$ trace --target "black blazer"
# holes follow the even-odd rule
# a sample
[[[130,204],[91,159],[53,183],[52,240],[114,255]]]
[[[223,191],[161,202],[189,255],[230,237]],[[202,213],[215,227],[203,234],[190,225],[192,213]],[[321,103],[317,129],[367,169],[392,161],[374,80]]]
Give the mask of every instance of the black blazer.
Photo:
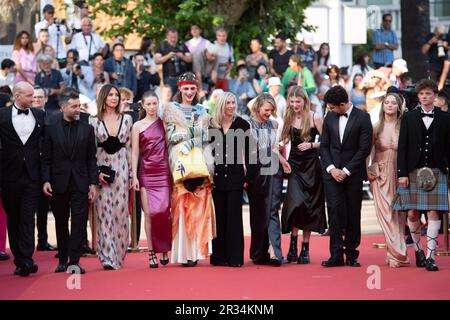
[[[24,145],[15,130],[12,121],[12,107],[0,108],[0,139],[2,143],[2,159],[0,163],[1,178],[3,182],[14,182],[20,177],[24,169],[27,171],[32,181],[40,181],[41,177],[40,156],[40,140],[44,133],[44,113],[42,110],[31,108],[30,109],[36,121],[35,127],[32,133]]]
[[[408,177],[408,174],[416,168],[420,161],[422,150],[422,131],[423,121],[421,117],[421,107],[407,112],[403,116],[401,123],[398,146],[397,166],[398,172],[398,177]],[[434,161],[440,171],[446,174],[448,166],[450,162],[450,115],[435,107],[433,124],[434,128],[433,141],[433,155]]]
[[[46,128],[43,150],[42,161],[42,174],[43,182],[50,182],[53,190],[58,193],[63,193],[67,191],[71,176],[73,177],[76,187],[79,192],[88,192],[90,185],[98,185],[98,170],[96,156],[97,147],[96,149],[94,130],[92,126],[82,121],[78,121],[77,135],[72,153],[68,150],[62,122],[63,114],[59,114],[59,121],[54,120]]]
[[[332,179],[331,175],[325,171],[328,166],[333,165],[339,169],[345,168],[350,171],[350,178],[362,181],[367,180],[366,163],[366,157],[370,154],[372,141],[372,126],[369,114],[358,109],[354,106],[350,115],[345,129],[342,143],[340,142],[339,129],[339,116],[333,112],[329,112],[325,118],[322,132],[320,150],[321,160],[325,178]]]
[[[249,134],[250,124],[240,117],[236,117],[236,118],[231,125],[227,134],[224,134],[223,129],[219,130],[222,139],[211,139],[211,145],[213,148],[213,154],[217,159],[220,158],[222,162],[221,164],[215,164],[214,177],[214,185],[216,189],[225,191],[242,190],[246,181],[244,165],[243,161],[248,169],[249,167],[249,159],[248,154],[249,150]],[[226,157],[227,153],[227,146],[231,147],[234,144],[233,156],[234,155],[233,159]],[[241,129],[243,134],[247,133],[244,139],[238,142],[239,129]],[[227,160],[233,163],[227,164]],[[240,160],[241,164],[238,164],[238,159]],[[233,132],[230,130],[237,130]],[[243,153],[244,158],[241,157]]]

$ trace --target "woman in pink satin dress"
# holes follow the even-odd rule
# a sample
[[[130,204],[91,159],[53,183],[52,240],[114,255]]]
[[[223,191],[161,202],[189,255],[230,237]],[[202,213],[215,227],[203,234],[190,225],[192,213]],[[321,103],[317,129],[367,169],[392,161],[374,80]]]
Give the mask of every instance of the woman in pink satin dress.
[[[407,254],[407,249],[404,237],[404,232],[406,217],[406,213],[394,211],[391,207],[392,202],[396,192],[397,182],[397,149],[400,125],[400,120],[403,110],[402,106],[403,102],[402,98],[398,95],[394,93],[388,93],[384,99],[380,111],[379,122],[374,125],[374,134],[372,156],[372,163],[368,169],[368,175],[374,199],[376,214],[384,234],[387,247],[387,254],[386,263],[391,267],[398,267],[410,264]]]
[[[142,95],[140,120],[133,125],[132,134],[132,161],[133,183],[135,190],[140,190],[141,193],[142,205],[145,217],[145,228],[149,252],[150,268],[158,268],[158,262],[155,253],[161,253],[160,261],[162,265],[166,265],[169,261],[167,252],[171,249],[171,231],[172,233],[170,214],[171,183],[171,176],[169,167],[167,145],[165,137],[165,127],[163,121],[157,116],[159,103],[158,97],[152,92],[147,92]],[[138,163],[140,157],[140,168],[138,173]]]

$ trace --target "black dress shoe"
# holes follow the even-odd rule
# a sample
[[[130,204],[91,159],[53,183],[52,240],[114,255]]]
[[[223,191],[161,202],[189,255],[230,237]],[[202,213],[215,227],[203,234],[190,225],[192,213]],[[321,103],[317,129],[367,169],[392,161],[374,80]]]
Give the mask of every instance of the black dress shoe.
[[[361,264],[355,259],[347,259],[346,261],[346,265],[352,267],[361,267]]]
[[[92,248],[88,247],[84,246],[86,247],[82,247],[81,252],[82,254],[87,255],[95,255],[96,253],[96,251]]]
[[[110,265],[105,265],[103,266],[104,270],[114,270],[114,268]]]
[[[28,268],[26,267],[16,267],[15,272],[14,270],[14,275],[19,275],[17,276],[25,277],[29,276],[30,273]]]
[[[271,258],[270,259],[269,264],[276,267],[280,267],[283,263],[283,259],[278,259],[277,257],[273,257]]]
[[[28,267],[28,270],[30,274],[32,274],[37,273],[38,269],[38,265],[36,264],[31,265],[33,266]]]
[[[169,263],[169,259],[167,253],[163,253],[162,257],[164,254],[166,255],[167,259],[160,259],[161,266],[162,265],[167,265]]]
[[[67,269],[67,273],[78,274],[85,274],[86,272],[84,268],[83,268],[78,264],[68,264]]]
[[[193,267],[197,265],[197,261],[187,260],[187,263],[183,263],[182,266],[185,267]]]
[[[425,267],[427,271],[439,271],[439,269],[434,260],[435,259],[429,258],[425,261],[426,266]]]
[[[55,270],[55,273],[61,273],[67,271],[67,267],[68,267],[67,263],[62,263],[58,264],[58,265]]]
[[[426,267],[426,258],[423,250],[419,250],[415,252],[416,264],[417,267],[422,268]]]
[[[324,261],[320,264],[324,267],[332,267],[343,266],[345,265],[343,259],[337,259],[339,260],[331,259],[332,258],[328,259],[330,260]]]
[[[46,244],[42,245],[38,245],[37,247],[37,251],[54,251],[58,250],[56,248],[52,246],[47,242]]]
[[[0,252],[0,261],[2,261],[9,260],[10,259],[10,255],[4,252]]]

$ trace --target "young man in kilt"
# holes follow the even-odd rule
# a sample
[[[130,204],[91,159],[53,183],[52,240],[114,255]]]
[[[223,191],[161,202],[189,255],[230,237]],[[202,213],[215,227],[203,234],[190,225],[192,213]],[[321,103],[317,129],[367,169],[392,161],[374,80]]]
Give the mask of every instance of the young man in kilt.
[[[417,83],[416,90],[420,104],[418,108],[405,113],[401,122],[398,150],[397,166],[398,170],[398,196],[392,207],[399,211],[408,210],[408,223],[414,243],[416,262],[417,267],[423,267],[430,271],[439,271],[435,261],[435,252],[438,242],[438,235],[441,223],[440,216],[443,212],[449,212],[447,176],[450,159],[450,116],[433,105],[438,92],[437,84],[431,80],[425,79]],[[417,176],[418,170],[425,167],[431,169],[436,179],[436,183],[433,188],[420,186]],[[421,243],[420,220],[420,211],[426,211],[428,218],[427,241],[427,252],[426,257]]]

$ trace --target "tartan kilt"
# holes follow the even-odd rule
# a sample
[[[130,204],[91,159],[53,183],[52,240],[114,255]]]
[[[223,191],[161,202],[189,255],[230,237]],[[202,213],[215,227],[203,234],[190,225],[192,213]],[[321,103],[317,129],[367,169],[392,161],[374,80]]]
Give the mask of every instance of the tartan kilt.
[[[409,184],[408,188],[398,187],[397,194],[394,198],[392,206],[393,209],[398,211],[411,210],[422,210],[427,211],[432,210],[449,212],[448,195],[448,191],[447,176],[442,173],[439,169],[433,168],[432,170],[438,180],[433,190],[427,192],[422,189],[417,187],[417,173],[418,169],[413,170],[409,175]]]

